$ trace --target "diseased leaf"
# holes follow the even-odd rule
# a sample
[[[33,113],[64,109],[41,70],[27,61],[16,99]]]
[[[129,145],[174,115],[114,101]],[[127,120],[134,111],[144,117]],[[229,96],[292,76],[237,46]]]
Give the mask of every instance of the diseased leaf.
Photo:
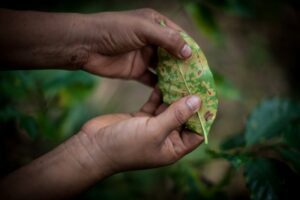
[[[186,60],[177,59],[160,47],[158,51],[159,61],[157,69],[158,78],[159,78],[158,84],[163,94],[163,101],[168,104],[170,104],[182,97],[193,94],[193,95],[197,95],[201,98],[202,104],[198,112],[190,118],[186,124],[187,128],[200,134],[204,135],[206,145],[207,143],[207,135],[216,116],[218,101],[213,76],[208,65],[206,58],[198,45],[192,38],[185,33],[181,32],[181,35],[192,49],[192,56]]]

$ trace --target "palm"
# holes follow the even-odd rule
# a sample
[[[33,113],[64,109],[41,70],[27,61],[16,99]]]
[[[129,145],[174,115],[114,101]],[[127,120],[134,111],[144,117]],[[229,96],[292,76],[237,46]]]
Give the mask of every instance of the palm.
[[[121,54],[104,55],[97,53],[91,53],[87,62],[84,67],[85,70],[94,74],[109,77],[116,78],[129,79],[133,79],[141,82],[145,84],[150,86],[154,86],[156,82],[156,76],[148,69],[150,68],[154,69],[156,64],[156,55],[154,47],[147,46],[136,50],[127,50],[129,51]]]
[[[96,132],[100,129],[104,127],[109,126],[128,119],[136,117],[149,117],[156,116],[167,108],[167,105],[162,103],[160,93],[158,89],[154,89],[153,93],[149,99],[142,107],[139,111],[131,114],[125,113],[110,114],[102,116],[97,117],[90,120],[84,125],[84,131],[90,134],[96,134]]]
[[[174,162],[193,149],[202,141],[202,138],[195,134],[188,132],[187,130],[183,131],[179,128],[170,132],[167,137],[163,137],[161,133],[153,133],[153,127],[159,126],[159,122],[149,124],[148,122],[167,108],[167,106],[161,102],[161,96],[158,90],[154,88],[154,91],[149,99],[140,110],[141,111],[131,114],[114,114],[97,117],[91,120],[83,127],[83,131],[88,134],[95,135],[102,141],[104,148],[113,150],[107,153],[115,163],[121,162],[129,164],[122,167],[126,169],[137,168],[154,167],[169,164]],[[134,159],[131,162],[130,159]],[[102,131],[106,129],[107,131]]]

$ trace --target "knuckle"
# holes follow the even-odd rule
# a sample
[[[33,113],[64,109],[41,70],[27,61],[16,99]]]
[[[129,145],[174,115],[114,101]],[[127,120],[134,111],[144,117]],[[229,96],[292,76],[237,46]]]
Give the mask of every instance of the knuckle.
[[[152,117],[153,118],[148,118],[146,122],[146,125],[147,131],[152,138],[155,142],[160,142],[161,138],[161,134],[160,133],[162,132],[163,128],[157,119]]]
[[[176,153],[175,151],[174,153],[172,153],[169,157],[167,161],[168,164],[172,164],[176,163],[176,161],[180,158]]]
[[[155,19],[157,15],[157,11],[153,10],[155,9],[149,8],[141,8],[143,9],[139,9],[138,12],[139,13],[143,16],[145,16],[147,18]]]
[[[181,37],[179,33],[173,30],[169,29],[168,32],[168,38],[171,44],[177,44],[181,42]]]
[[[152,22],[154,22],[158,24],[160,24],[160,22],[164,19],[166,18],[162,15],[162,14],[155,10],[151,8],[142,8],[137,11],[138,14],[139,12],[139,15],[144,17]]]
[[[71,67],[75,69],[79,69],[83,66],[85,66],[89,59],[89,50],[88,48],[83,46],[84,47],[80,47],[74,50],[71,55],[69,60]]]
[[[156,13],[156,11],[154,9],[150,8],[143,8],[142,11],[144,14],[148,15],[152,16],[151,15]]]
[[[185,116],[183,111],[179,109],[175,109],[174,113],[174,117],[178,125],[181,125],[185,123]]]
[[[176,145],[173,144],[170,150],[169,159],[169,163],[171,163],[169,164],[174,163],[184,156],[184,148],[183,150],[180,146]]]
[[[158,131],[159,133],[159,128],[160,128],[159,124],[157,125],[158,122],[157,122],[156,118],[147,118],[145,124],[146,122],[146,127],[148,132],[152,135],[155,135]]]

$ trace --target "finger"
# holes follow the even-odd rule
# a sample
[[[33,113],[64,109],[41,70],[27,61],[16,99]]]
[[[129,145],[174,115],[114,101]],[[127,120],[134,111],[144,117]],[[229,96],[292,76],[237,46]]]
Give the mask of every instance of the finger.
[[[185,148],[183,153],[184,155],[192,151],[201,144],[204,140],[204,138],[198,134],[197,134],[194,132],[189,131],[189,130],[186,129],[182,131],[181,136],[183,143]]]
[[[195,113],[199,110],[200,105],[200,101],[199,97],[192,95],[194,96],[188,96],[183,98],[172,104],[163,112],[159,115],[155,117],[156,124],[157,122],[161,131],[158,132],[163,133],[164,137],[168,136],[169,133],[173,130],[182,125]]]
[[[155,69],[157,65],[158,61],[158,57],[156,51],[157,53],[157,47],[152,45],[148,45],[150,46],[147,46],[142,49],[142,53],[143,59],[147,65],[149,69]]]
[[[138,13],[156,23],[160,24],[162,20],[168,27],[169,27],[175,30],[180,31],[185,31],[182,28],[167,17],[163,15],[155,10],[147,8],[145,9],[141,9],[137,10]]]
[[[124,120],[131,118],[132,117],[128,114],[123,114],[119,113],[121,114],[113,114],[101,116],[96,117],[89,121],[83,125],[82,130],[87,133],[95,133],[100,129],[107,126],[111,125]]]
[[[185,130],[180,133],[181,132],[176,131],[172,131],[168,136],[169,141],[171,141],[171,143],[175,152],[178,157],[177,159],[181,158],[182,157],[190,152],[200,145],[204,140],[205,139],[201,136],[193,132],[189,131],[185,129]]]
[[[159,106],[161,103],[161,93],[159,89],[157,88],[159,87],[155,87],[148,100],[142,107],[140,110],[142,112],[147,113],[153,115],[155,111]]]
[[[168,107],[168,105],[163,103],[164,104],[159,105],[159,106],[156,110],[154,114],[155,116],[160,114],[165,111]]]
[[[153,87],[156,85],[158,78],[157,80],[157,75],[150,71],[151,70],[146,70],[141,76],[137,78],[138,81],[148,86]]]
[[[168,107],[168,105],[163,103],[163,104],[160,105],[157,109],[154,114],[154,116],[156,116],[160,114],[165,111]],[[178,130],[176,131],[180,132],[182,128],[182,126],[178,127],[174,130]]]
[[[168,27],[164,27],[156,23],[155,23],[147,21],[146,22],[144,20],[139,29],[139,30],[141,37],[146,43],[147,44],[151,44],[159,46],[165,49],[171,54],[178,58],[183,59],[185,59],[191,56],[192,52],[191,48],[189,47],[181,36],[179,32]]]
[[[161,15],[160,16],[159,18],[158,16],[158,21],[159,19],[158,23],[160,24],[162,20],[166,26],[179,32],[184,32],[183,28],[182,28],[171,20],[165,16]]]

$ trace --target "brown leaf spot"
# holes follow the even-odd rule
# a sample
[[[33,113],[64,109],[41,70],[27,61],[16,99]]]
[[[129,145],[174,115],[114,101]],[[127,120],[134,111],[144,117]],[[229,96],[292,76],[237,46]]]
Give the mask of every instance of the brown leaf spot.
[[[211,119],[212,119],[213,115],[214,114],[209,111],[207,111],[204,116],[205,120],[207,121]]]
[[[211,96],[212,94],[211,90],[207,90],[208,95]]]
[[[200,76],[202,72],[200,69],[197,73],[198,76]]]

